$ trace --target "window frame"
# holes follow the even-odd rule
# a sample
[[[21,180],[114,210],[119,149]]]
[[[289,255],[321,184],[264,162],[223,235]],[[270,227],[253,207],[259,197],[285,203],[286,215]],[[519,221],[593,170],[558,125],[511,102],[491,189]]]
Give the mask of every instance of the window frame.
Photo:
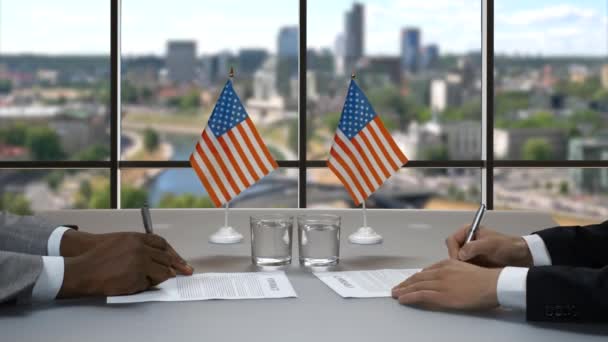
[[[493,200],[494,170],[498,168],[589,168],[608,167],[608,160],[562,160],[540,161],[516,160],[494,160],[493,142],[494,120],[494,0],[482,0],[481,18],[480,22],[482,34],[482,120],[481,124],[482,144],[480,160],[456,160],[436,161],[414,160],[408,162],[403,168],[478,168],[481,172],[481,202],[486,204],[488,209],[494,209]],[[120,159],[120,111],[121,107],[120,90],[121,72],[120,29],[121,21],[120,12],[121,0],[111,0],[111,15],[110,19],[111,31],[110,68],[111,72],[110,79],[111,84],[110,101],[110,139],[111,151],[109,160],[93,161],[0,161],[0,170],[5,169],[102,169],[110,171],[110,190],[111,198],[110,209],[120,209],[120,170],[125,169],[150,168],[190,168],[189,161],[126,161]],[[294,168],[299,170],[298,193],[298,208],[307,208],[306,198],[307,170],[311,168],[326,168],[326,160],[307,160],[307,137],[306,133],[307,93],[306,75],[307,57],[307,0],[299,0],[299,98],[298,102],[299,142],[298,149],[299,155],[297,160],[281,160],[277,161],[280,168]]]

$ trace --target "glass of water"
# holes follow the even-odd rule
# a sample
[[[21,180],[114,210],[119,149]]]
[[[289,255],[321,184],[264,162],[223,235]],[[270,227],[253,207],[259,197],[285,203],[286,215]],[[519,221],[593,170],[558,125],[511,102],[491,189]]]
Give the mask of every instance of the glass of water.
[[[302,215],[297,218],[298,227],[299,249],[299,262],[305,266],[329,266],[336,265],[339,261],[340,230],[341,218],[335,215]]]
[[[277,266],[291,264],[293,217],[285,215],[275,214],[277,215],[268,215],[254,216],[250,217],[252,256],[253,264],[261,266]]]

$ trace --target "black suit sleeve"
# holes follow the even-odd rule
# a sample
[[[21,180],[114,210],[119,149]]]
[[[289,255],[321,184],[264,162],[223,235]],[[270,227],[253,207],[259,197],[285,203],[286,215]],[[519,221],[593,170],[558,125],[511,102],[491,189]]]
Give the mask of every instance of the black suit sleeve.
[[[608,265],[608,220],[600,224],[586,226],[558,227],[548,229],[536,232],[543,240],[548,250],[553,265],[575,266],[595,268],[600,268]]]
[[[600,269],[565,266],[543,266],[530,268],[527,278],[527,307],[526,311],[528,320],[533,321],[566,322],[608,322],[608,266]]]

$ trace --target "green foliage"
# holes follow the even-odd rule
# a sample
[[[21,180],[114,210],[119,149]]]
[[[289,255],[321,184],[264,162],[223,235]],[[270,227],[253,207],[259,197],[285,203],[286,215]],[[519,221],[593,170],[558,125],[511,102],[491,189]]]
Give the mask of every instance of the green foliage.
[[[0,79],[0,94],[9,94],[12,90],[12,84],[11,80],[4,79]]]
[[[504,93],[497,93],[495,96],[495,113],[496,117],[497,127],[504,128],[501,124],[508,123],[507,119],[509,114],[513,114],[520,110],[526,109],[530,108],[529,93],[525,92],[506,92]]]
[[[436,146],[432,147],[427,148],[422,152],[423,160],[438,161],[442,161],[449,160],[449,152],[446,146]]]
[[[47,127],[33,127],[28,130],[25,145],[30,150],[34,160],[59,160],[64,158],[65,154],[62,149],[60,142],[59,137],[55,131]]]
[[[551,146],[547,140],[540,138],[529,138],[525,143],[522,148],[522,153],[524,160],[551,160],[553,157],[553,150]]]
[[[27,137],[28,126],[24,123],[16,123],[10,127],[6,128],[0,129],[0,141],[5,144],[16,146],[25,146],[26,141]]]
[[[327,113],[323,118],[323,123],[326,128],[330,131],[328,132],[335,132],[338,126],[340,121],[341,113],[337,112],[330,112],[332,113]]]
[[[378,113],[395,113],[398,118],[398,125],[400,130],[405,130],[411,121],[417,118],[419,112],[422,110],[420,105],[411,97],[405,97],[400,94],[398,88],[390,86],[377,89],[373,89],[367,92],[368,98]]]
[[[152,152],[156,150],[159,147],[160,141],[158,133],[154,130],[150,128],[146,128],[143,133],[144,135],[144,146],[147,151]]]
[[[200,96],[198,92],[193,90],[187,94],[181,97],[179,105],[180,110],[186,110],[197,109],[200,105]]]
[[[596,95],[597,89],[601,89],[601,82],[599,77],[592,77],[581,83],[566,81],[562,81],[557,84],[556,89],[557,92],[570,96],[577,97],[581,99],[588,100],[593,100],[595,93]]]
[[[198,197],[191,194],[176,195],[172,194],[165,194],[161,199],[159,207],[164,208],[213,208],[215,207],[213,203],[210,198],[206,196]]]
[[[559,186],[559,193],[564,196],[569,194],[569,183],[566,181],[562,181]]]
[[[288,125],[288,145],[291,150],[296,153],[297,153],[299,145],[298,144],[299,129],[299,125],[297,120],[292,120]]]
[[[456,122],[468,120],[477,121],[481,121],[481,103],[478,99],[464,104],[458,107],[451,107],[447,108],[441,116],[443,121],[450,122]]]
[[[107,160],[110,156],[110,150],[107,145],[102,144],[98,144],[89,147],[75,155],[72,159],[75,160],[93,161],[100,160]]]
[[[466,196],[465,195],[464,191],[460,190],[456,185],[450,184],[448,188],[448,197],[451,199],[459,201],[464,201]]]
[[[6,192],[0,199],[0,210],[4,210],[17,215],[23,215],[21,216],[30,215],[33,213],[31,209],[30,204],[23,194],[14,193]]]
[[[104,186],[103,188],[99,188],[92,192],[89,202],[88,208],[95,209],[110,209],[110,186]]]
[[[80,184],[79,191],[81,195],[85,198],[91,198],[93,191],[91,184],[88,180],[82,180]]]
[[[129,186],[123,186],[121,190],[121,207],[126,208],[142,208],[143,204],[147,202],[148,194],[145,189],[136,188]]]
[[[57,191],[65,175],[65,171],[61,170],[55,170],[51,172],[45,177],[48,185],[53,191]]]

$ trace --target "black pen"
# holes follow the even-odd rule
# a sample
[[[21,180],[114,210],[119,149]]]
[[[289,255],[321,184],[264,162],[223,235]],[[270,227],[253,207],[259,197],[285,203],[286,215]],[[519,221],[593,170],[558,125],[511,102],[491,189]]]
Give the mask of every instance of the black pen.
[[[485,204],[481,204],[476,214],[466,239],[465,244],[473,240],[476,232],[478,229],[480,225],[483,216],[486,210],[486,208]]]
[[[148,234],[152,234],[154,233],[149,208],[146,202],[143,206],[141,209],[141,213],[144,227],[146,233]]]

